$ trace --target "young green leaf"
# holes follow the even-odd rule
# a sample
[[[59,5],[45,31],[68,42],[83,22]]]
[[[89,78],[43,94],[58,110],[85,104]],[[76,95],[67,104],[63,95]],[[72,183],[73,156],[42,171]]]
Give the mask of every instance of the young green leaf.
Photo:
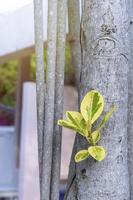
[[[102,113],[104,106],[104,101],[103,96],[97,91],[93,90],[89,92],[88,92],[81,102],[80,111],[82,112],[68,111],[66,113],[66,120],[58,120],[58,125],[71,129],[77,132],[87,139],[91,146],[87,149],[89,150],[82,150],[78,152],[75,156],[75,162],[79,162],[89,157],[87,156],[92,156],[95,160],[100,161],[102,161],[105,157],[106,153],[104,148],[96,145],[100,139],[101,135],[100,131],[104,124],[108,121],[112,114],[116,109],[115,107],[112,107],[110,111],[104,116],[96,131],[92,132],[92,125],[99,117]]]
[[[83,118],[80,112],[72,111],[67,111],[66,114],[67,119],[71,121],[75,120],[74,121],[74,124],[76,119],[80,121],[83,119]]]
[[[83,136],[86,137],[86,133],[82,130],[80,129],[72,123],[70,121],[64,120],[58,120],[58,125],[62,126],[63,127],[68,128],[77,132]]]
[[[58,125],[62,126],[66,128],[68,128],[74,130],[77,128],[71,123],[66,120],[58,120]]]
[[[103,110],[104,105],[104,101],[103,96],[97,91],[93,90],[89,92],[88,92],[83,99],[81,103],[81,108],[80,106],[81,113],[86,122],[88,122],[88,121],[92,124],[96,121],[101,114]]]
[[[89,153],[94,159],[98,161],[102,161],[104,159],[106,154],[105,153],[105,149],[103,147],[99,146],[92,146],[88,148],[88,151]]]
[[[116,107],[114,106],[113,106],[108,113],[106,113],[98,127],[98,131],[99,129],[100,131],[107,122],[113,113],[114,112],[116,111]]]
[[[73,111],[68,111],[66,112],[67,120],[73,124],[73,125],[77,127],[77,128],[80,132],[85,133],[83,134],[87,136],[88,134],[87,125],[82,115],[81,114],[81,113]]]
[[[96,130],[97,131],[95,131],[91,134],[93,142],[93,144],[95,144],[99,141],[101,137],[100,132]]]
[[[78,152],[75,156],[75,162],[77,162],[77,163],[81,161],[86,159],[87,157],[88,159],[89,154],[88,150],[82,150]]]

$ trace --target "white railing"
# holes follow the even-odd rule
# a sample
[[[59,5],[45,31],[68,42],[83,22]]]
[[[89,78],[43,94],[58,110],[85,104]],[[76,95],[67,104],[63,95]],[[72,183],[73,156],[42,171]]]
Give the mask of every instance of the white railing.
[[[12,197],[17,196],[17,181],[18,177],[16,165],[16,149],[15,140],[14,127],[6,126],[1,126],[0,129],[0,197]]]

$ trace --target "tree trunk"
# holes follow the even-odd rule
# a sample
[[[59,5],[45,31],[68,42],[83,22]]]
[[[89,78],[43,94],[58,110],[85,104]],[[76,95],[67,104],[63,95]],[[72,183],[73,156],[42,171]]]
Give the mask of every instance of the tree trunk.
[[[129,0],[129,4],[128,2],[129,8],[129,20],[130,28],[129,26],[130,40],[130,55],[129,76],[129,85],[128,108],[128,163],[129,167],[130,183],[130,200],[133,200],[133,57],[132,59],[133,53],[133,1],[131,0]]]
[[[86,200],[129,200],[129,181],[127,161],[127,112],[128,90],[128,61],[127,56],[128,52],[126,52],[128,48],[128,24],[126,6],[126,0],[85,0],[85,7],[83,15],[83,22],[82,41],[84,58],[83,62],[81,78],[80,99],[91,89],[95,89],[99,91],[104,95],[106,104],[105,107],[106,112],[113,103],[117,106],[117,112],[112,117],[102,132],[102,136],[101,145],[105,147],[107,154],[106,159],[101,162],[97,162],[90,158],[75,165],[71,160],[68,190],[65,199]],[[80,138],[78,144],[76,141],[74,148],[81,149],[85,149],[87,145],[83,138]],[[75,166],[75,172],[73,171]]]

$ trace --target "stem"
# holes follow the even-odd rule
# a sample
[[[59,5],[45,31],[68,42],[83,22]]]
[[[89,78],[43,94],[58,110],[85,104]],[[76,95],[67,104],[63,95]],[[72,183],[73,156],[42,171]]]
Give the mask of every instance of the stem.
[[[95,144],[93,141],[92,134],[92,129],[91,131],[92,127],[91,123],[89,123],[89,120],[87,123],[88,135],[86,138],[88,142],[92,145],[96,145]]]

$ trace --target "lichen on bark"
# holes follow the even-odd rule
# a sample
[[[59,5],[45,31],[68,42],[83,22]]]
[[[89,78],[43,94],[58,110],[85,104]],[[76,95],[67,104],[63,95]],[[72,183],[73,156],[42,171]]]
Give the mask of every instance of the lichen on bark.
[[[117,107],[117,111],[113,116],[108,125],[104,129],[101,142],[101,145],[104,146],[108,153],[105,161],[100,163],[96,162],[90,158],[80,164],[75,164],[72,155],[68,185],[68,190],[65,199],[82,200],[129,200],[129,180],[127,160],[127,111],[128,89],[128,54],[127,50],[128,46],[128,19],[125,0],[86,0],[82,24],[83,28],[82,39],[83,50],[84,56],[81,74],[80,93],[80,101],[86,93],[91,89],[95,89],[99,91],[104,95],[106,104],[105,109],[106,111],[113,102]],[[74,149],[80,150],[86,146],[86,142],[80,142],[84,140],[77,137],[74,147]]]

